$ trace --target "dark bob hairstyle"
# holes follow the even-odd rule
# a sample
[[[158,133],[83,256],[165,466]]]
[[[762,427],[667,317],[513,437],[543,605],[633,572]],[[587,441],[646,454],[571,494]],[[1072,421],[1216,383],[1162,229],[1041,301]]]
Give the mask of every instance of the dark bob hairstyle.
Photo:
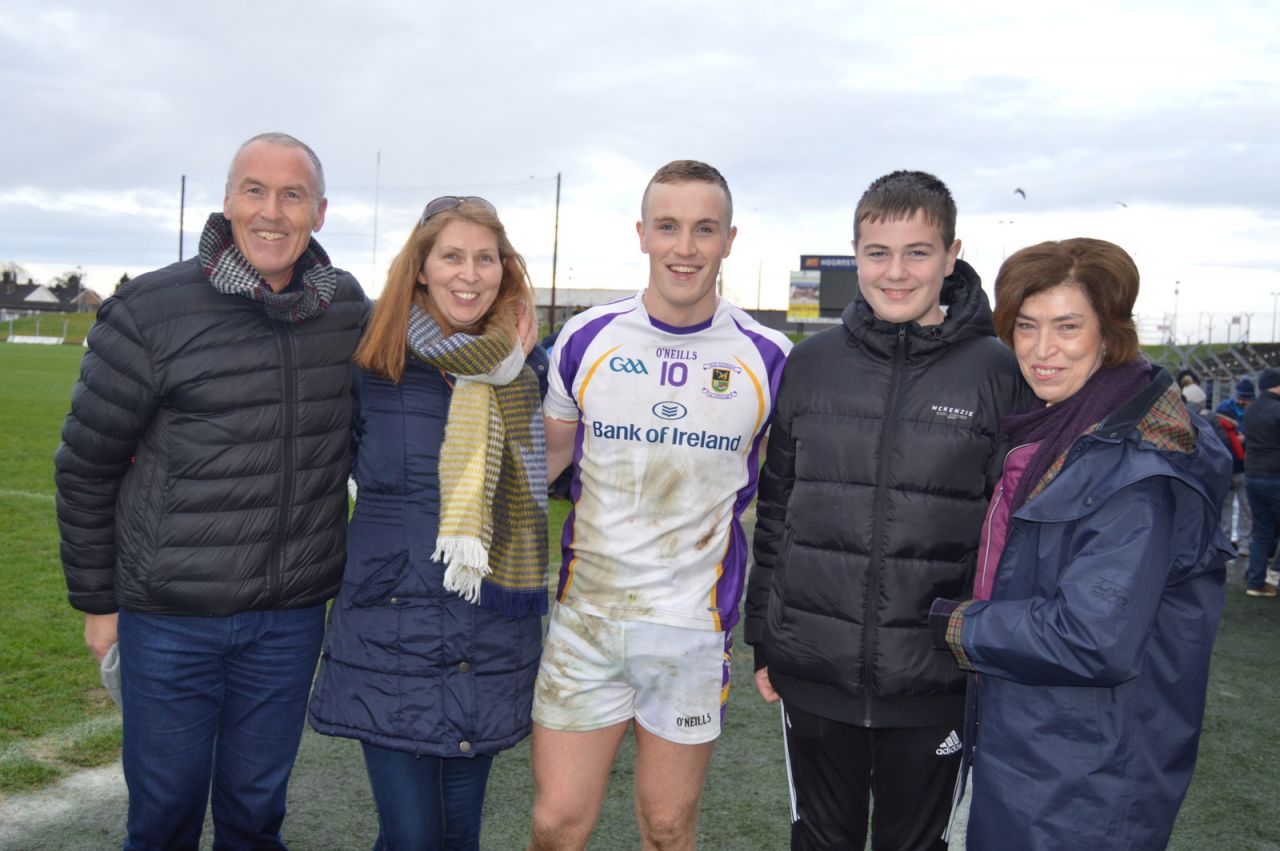
[[[1018,312],[1027,298],[1060,285],[1076,285],[1085,295],[1100,321],[1104,349],[1103,366],[1108,367],[1132,361],[1139,356],[1138,337],[1132,313],[1139,289],[1139,271],[1128,253],[1114,243],[1090,238],[1076,238],[1066,240],[1045,242],[1024,248],[1009,256],[1000,269],[995,280],[996,302],[993,317],[997,336],[1011,347]]]

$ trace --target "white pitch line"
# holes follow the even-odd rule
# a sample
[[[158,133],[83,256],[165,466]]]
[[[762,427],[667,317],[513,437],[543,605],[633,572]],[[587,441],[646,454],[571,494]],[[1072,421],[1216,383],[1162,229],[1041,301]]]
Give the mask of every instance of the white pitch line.
[[[109,813],[113,808],[123,814],[127,801],[127,794],[120,760],[104,766],[74,772],[52,786],[38,791],[15,794],[0,800],[0,848],[19,848],[40,837],[43,832],[57,825],[80,818],[94,819],[97,815],[87,816],[89,802]]]
[[[49,502],[54,502],[55,498],[54,494],[48,493],[41,493],[7,489],[0,489],[0,497],[12,497],[25,498]]]

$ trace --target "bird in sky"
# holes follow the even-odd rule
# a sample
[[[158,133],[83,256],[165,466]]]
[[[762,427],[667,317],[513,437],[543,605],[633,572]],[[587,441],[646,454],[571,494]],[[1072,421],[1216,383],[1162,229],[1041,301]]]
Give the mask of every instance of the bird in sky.
[[[1025,201],[1026,197],[1026,193],[1022,188],[1018,187],[1019,188],[1015,188],[1014,193],[1020,195]]]

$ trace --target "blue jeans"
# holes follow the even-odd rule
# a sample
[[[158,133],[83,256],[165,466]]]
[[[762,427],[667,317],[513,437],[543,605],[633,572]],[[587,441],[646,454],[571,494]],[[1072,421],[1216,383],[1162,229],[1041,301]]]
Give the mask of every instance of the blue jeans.
[[[123,735],[123,768],[129,792],[126,849],[197,849],[212,785],[213,848],[285,848],[278,835],[284,817],[287,781],[298,750],[308,695],[323,635],[324,605],[304,609],[239,613],[229,617],[170,616],[121,611],[118,624],[122,685]]]
[[[1280,519],[1280,478],[1251,476],[1245,475],[1245,490],[1252,513],[1252,527],[1245,580],[1247,587],[1257,589],[1264,586],[1267,562],[1274,548],[1276,537],[1276,527]]]
[[[364,756],[378,813],[380,832],[373,851],[468,851],[479,848],[482,808],[492,755],[463,758],[418,757],[406,752],[383,748],[363,743]]]

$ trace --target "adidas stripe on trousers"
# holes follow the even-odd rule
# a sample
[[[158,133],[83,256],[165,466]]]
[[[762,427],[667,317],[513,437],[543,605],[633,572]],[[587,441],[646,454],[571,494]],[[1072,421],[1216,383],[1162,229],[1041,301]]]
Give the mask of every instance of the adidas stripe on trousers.
[[[959,742],[961,724],[910,728],[866,728],[816,716],[784,705],[782,713],[792,807],[791,849],[860,849],[865,848],[869,814],[873,851],[910,851],[947,848],[941,837],[946,828],[961,757]]]

